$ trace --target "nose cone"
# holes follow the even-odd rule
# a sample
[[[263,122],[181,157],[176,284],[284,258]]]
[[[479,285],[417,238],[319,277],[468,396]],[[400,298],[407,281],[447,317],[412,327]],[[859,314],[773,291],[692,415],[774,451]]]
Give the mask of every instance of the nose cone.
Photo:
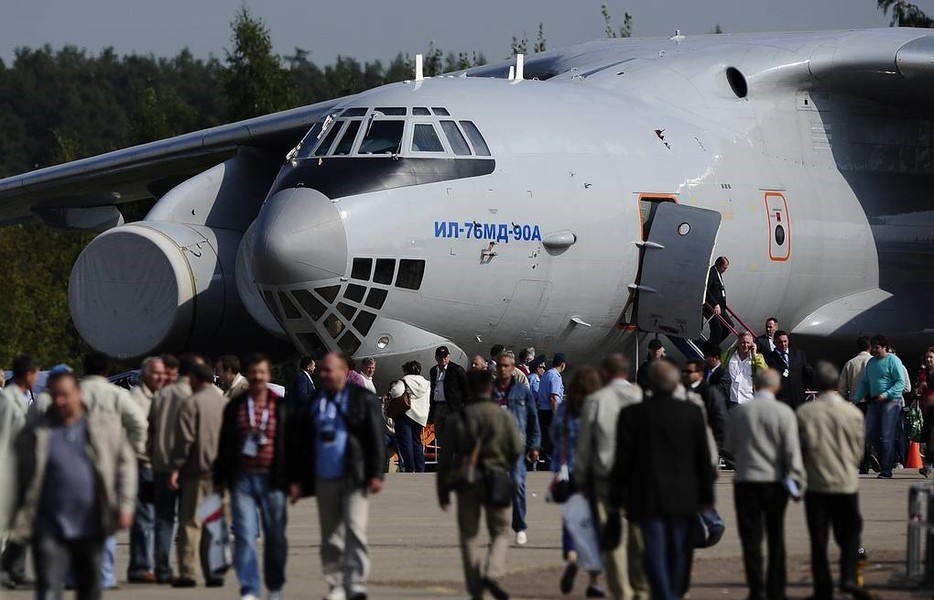
[[[295,284],[343,276],[346,270],[348,253],[346,234],[340,214],[335,204],[318,191],[305,188],[281,190],[266,201],[256,220],[253,268],[257,283],[278,286]]]

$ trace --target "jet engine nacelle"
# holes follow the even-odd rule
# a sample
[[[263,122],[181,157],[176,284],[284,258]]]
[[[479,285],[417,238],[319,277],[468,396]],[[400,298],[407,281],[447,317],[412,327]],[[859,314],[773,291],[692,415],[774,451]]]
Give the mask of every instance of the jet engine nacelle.
[[[73,320],[80,334],[93,348],[118,358],[135,358],[155,353],[188,350],[212,354],[257,351],[275,352],[288,346],[281,331],[272,330],[276,325],[270,314],[261,328],[244,308],[245,300],[256,313],[257,298],[241,298],[242,292],[259,294],[254,285],[242,285],[238,293],[236,261],[242,232],[199,225],[160,221],[141,221],[109,230],[99,236],[84,249],[72,270],[69,287],[69,304]]]

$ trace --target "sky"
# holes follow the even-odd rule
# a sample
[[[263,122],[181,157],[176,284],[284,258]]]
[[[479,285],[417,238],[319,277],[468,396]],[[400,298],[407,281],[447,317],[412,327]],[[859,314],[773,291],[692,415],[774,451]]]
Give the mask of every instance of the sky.
[[[549,49],[603,37],[602,0],[341,0],[325,2],[318,0],[61,0],[1,0],[0,5],[0,57],[9,65],[18,46],[37,47],[47,43],[56,49],[69,43],[96,53],[110,45],[120,54],[138,53],[172,57],[187,46],[196,57],[222,56],[230,43],[230,20],[244,3],[269,26],[276,51],[286,55],[298,47],[310,51],[312,60],[321,64],[332,62],[338,54],[364,60],[390,60],[399,52],[414,54],[425,50],[432,39],[445,51],[482,51],[491,62],[508,57],[511,37],[526,34],[534,40],[539,22],[543,23]],[[634,17],[634,36],[671,36],[676,29],[687,35],[708,33],[717,23],[728,33],[885,27],[889,19],[877,9],[875,0],[608,0],[616,25],[622,24],[622,14],[628,10]],[[934,14],[934,0],[914,0],[927,14]]]

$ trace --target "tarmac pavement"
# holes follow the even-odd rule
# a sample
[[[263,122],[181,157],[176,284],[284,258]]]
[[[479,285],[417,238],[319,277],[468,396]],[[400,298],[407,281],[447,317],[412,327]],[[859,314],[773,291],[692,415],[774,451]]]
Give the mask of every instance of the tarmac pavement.
[[[454,511],[443,512],[437,507],[434,474],[390,474],[384,492],[372,500],[369,535],[373,562],[369,593],[371,599],[399,600],[465,598]],[[871,476],[862,477],[860,497],[864,521],[863,539],[871,561],[866,570],[867,587],[880,599],[934,598],[934,591],[914,591],[905,578],[904,564],[907,534],[907,500],[910,484],[923,481],[915,470],[901,470],[890,480],[878,480]],[[536,600],[571,597],[583,598],[586,576],[580,575],[572,596],[562,596],[557,588],[562,569],[560,542],[560,507],[544,502],[545,491],[551,478],[549,473],[529,473],[528,545],[511,548],[508,560],[509,574],[503,584],[514,598]],[[724,472],[716,487],[718,506],[728,528],[722,540],[716,547],[696,552],[691,599],[746,598],[741,557],[732,499],[732,475]],[[287,598],[318,599],[325,593],[318,556],[319,538],[315,500],[307,498],[289,510],[288,538],[290,544],[285,593]],[[128,556],[127,535],[119,537],[117,573],[122,587],[105,595],[113,600],[186,599],[234,599],[239,597],[235,574],[229,572],[225,587],[174,590],[166,586],[128,584],[122,581]],[[809,550],[803,504],[790,504],[786,519],[786,541],[789,570],[788,598],[805,598],[810,595]],[[0,593],[0,599],[21,600],[32,596],[31,589]],[[831,541],[831,560],[836,561],[836,549]]]

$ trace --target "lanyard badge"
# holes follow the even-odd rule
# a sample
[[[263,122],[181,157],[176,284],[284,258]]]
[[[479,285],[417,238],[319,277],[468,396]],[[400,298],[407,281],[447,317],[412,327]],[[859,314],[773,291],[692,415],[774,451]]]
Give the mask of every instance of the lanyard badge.
[[[256,457],[259,453],[259,449],[270,442],[266,433],[268,429],[270,414],[268,403],[263,411],[260,420],[259,427],[257,427],[255,412],[255,406],[252,397],[248,395],[247,400],[247,411],[248,415],[249,431],[244,444],[242,452],[244,456],[251,457]]]

